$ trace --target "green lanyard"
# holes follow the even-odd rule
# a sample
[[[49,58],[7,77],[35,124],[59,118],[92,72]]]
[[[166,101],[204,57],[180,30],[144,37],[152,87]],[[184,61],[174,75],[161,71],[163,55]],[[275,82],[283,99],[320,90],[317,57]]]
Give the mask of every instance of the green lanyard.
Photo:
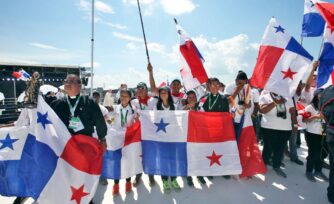
[[[209,96],[209,105],[208,103],[209,107],[208,105],[209,110],[213,110],[212,109],[216,103],[218,99],[219,95],[218,97],[219,92],[216,97],[216,98],[213,103],[212,105],[211,102],[211,96],[213,96],[211,93]]]
[[[123,109],[121,109],[121,126],[124,127],[127,121],[128,109],[126,112],[125,117],[123,114]]]
[[[67,96],[67,102],[69,106],[71,115],[71,117],[74,117],[74,113],[80,100],[81,96],[80,94],[76,101],[75,105],[72,107],[72,106]]]
[[[145,106],[141,106],[143,105],[139,102],[140,108],[141,110],[145,110],[146,107]]]

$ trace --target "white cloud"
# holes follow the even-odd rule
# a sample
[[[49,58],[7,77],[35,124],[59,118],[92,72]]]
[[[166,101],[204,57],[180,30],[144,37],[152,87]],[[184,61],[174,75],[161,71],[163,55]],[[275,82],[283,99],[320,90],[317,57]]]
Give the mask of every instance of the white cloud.
[[[148,49],[150,52],[154,52],[162,54],[165,54],[165,46],[161,44],[153,42],[152,43],[148,43],[147,45]]]
[[[109,5],[99,0],[97,1],[95,1],[95,7],[96,11],[98,11],[103,13],[107,13],[111,14],[115,13],[112,7]],[[91,5],[91,1],[87,0],[79,0],[79,1],[78,5],[81,10],[88,11],[90,12],[92,8]]]
[[[105,3],[101,1],[95,1],[95,6],[96,10],[101,12],[103,13],[107,13],[111,14],[115,13],[112,7]]]
[[[113,28],[120,29],[118,30],[123,30],[127,29],[127,26],[121,24],[109,22],[104,22],[102,23]]]
[[[156,2],[156,0],[140,0],[140,4],[143,5],[148,5],[152,4]],[[137,5],[137,0],[122,0],[123,3],[134,5]]]
[[[43,49],[52,50],[63,50],[61,49],[60,49],[51,45],[44,44],[35,42],[30,42],[29,45],[35,47]]]
[[[143,40],[143,39],[138,37],[129,35],[124,33],[116,32],[112,32],[113,36],[117,38],[129,41],[136,42],[142,42]]]
[[[80,66],[86,67],[88,67],[86,68],[91,67],[91,62],[88,62],[80,64]],[[99,62],[94,62],[93,64],[94,68],[98,68],[102,66],[101,65]]]
[[[148,87],[149,85],[148,72],[143,70],[136,67],[127,67],[129,68],[121,69],[125,71],[109,74],[95,74],[94,81],[94,87],[119,87],[120,83],[125,83],[131,88],[135,87],[138,83],[142,81],[147,83]],[[156,84],[157,86],[162,83],[162,82],[167,80],[167,78],[172,79],[179,77],[179,73],[173,73],[165,69],[158,68],[160,69],[155,70],[155,78]]]
[[[218,77],[224,84],[232,83],[236,76],[238,70],[244,70],[250,78],[256,58],[257,50],[257,43],[249,42],[249,37],[244,34],[240,34],[227,39],[217,39],[207,38],[201,35],[192,39],[194,41],[206,61],[204,65],[210,77]],[[172,48],[168,49],[163,45],[158,43],[149,43],[149,49],[150,53],[158,53],[158,56],[151,58],[157,62],[153,62],[155,79],[157,86],[168,78],[170,82],[173,78],[180,78],[180,75],[178,67],[179,63],[179,45],[175,44]],[[94,82],[95,86],[104,87],[112,86],[113,87],[117,87],[122,83],[127,83],[131,87],[135,87],[138,82],[143,81],[148,83],[148,72],[142,67],[130,67],[126,68],[123,68],[124,71],[120,72],[110,73],[110,75],[96,75]],[[132,52],[142,48],[141,44],[135,41],[131,41],[126,44],[128,54]]]
[[[195,5],[192,0],[144,0],[140,1],[141,6],[143,15],[152,15],[154,10],[158,7],[161,7],[165,13],[172,15],[180,15],[186,13],[190,13],[199,5]],[[123,0],[123,3],[128,4],[135,6],[137,6],[137,0]]]
[[[87,0],[80,0],[78,6],[79,4],[79,8],[83,10],[90,10],[91,8],[91,3]]]
[[[197,6],[191,1],[193,0],[162,0],[160,1],[163,8],[166,13],[172,15],[180,15],[186,13],[191,13]]]
[[[254,49],[258,51],[260,46],[260,43],[251,43],[250,46]]]
[[[15,63],[22,64],[20,63],[25,64],[37,64],[41,63],[39,61],[31,60],[27,58],[26,58],[23,56],[15,56],[9,55],[5,53],[1,53],[0,58],[0,62],[3,63]]]

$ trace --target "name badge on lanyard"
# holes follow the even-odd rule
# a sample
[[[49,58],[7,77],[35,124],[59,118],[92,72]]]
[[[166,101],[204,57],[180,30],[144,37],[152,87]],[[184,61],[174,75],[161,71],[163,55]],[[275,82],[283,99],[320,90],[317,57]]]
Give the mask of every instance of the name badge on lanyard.
[[[70,121],[69,122],[69,128],[73,130],[75,132],[77,132],[84,129],[84,127],[79,117],[71,117]]]
[[[71,117],[70,119],[68,128],[72,129],[75,133],[76,132],[80,131],[84,129],[84,126],[82,122],[79,117],[75,117],[74,114],[80,100],[81,96],[79,96],[76,101],[75,105],[72,108],[72,106],[68,98],[67,97],[67,102],[69,106],[71,115]]]

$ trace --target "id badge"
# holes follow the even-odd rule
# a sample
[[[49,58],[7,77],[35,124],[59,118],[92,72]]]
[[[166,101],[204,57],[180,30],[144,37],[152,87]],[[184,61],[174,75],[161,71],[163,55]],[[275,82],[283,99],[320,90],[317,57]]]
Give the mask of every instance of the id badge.
[[[77,132],[84,129],[84,127],[79,117],[72,117],[69,122],[69,128],[73,130],[75,132]]]

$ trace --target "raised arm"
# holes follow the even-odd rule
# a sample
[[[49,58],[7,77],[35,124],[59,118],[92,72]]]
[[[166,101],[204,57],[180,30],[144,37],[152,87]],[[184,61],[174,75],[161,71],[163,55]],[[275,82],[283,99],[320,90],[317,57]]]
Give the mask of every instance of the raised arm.
[[[147,69],[149,73],[149,78],[151,89],[155,96],[156,95],[157,97],[158,93],[158,88],[156,86],[153,74],[153,68],[151,64],[150,63],[147,65]]]
[[[311,72],[310,72],[308,77],[306,81],[305,87],[305,91],[308,92],[309,92],[312,82],[314,73],[317,68],[319,64],[319,61],[315,61],[313,64]]]

